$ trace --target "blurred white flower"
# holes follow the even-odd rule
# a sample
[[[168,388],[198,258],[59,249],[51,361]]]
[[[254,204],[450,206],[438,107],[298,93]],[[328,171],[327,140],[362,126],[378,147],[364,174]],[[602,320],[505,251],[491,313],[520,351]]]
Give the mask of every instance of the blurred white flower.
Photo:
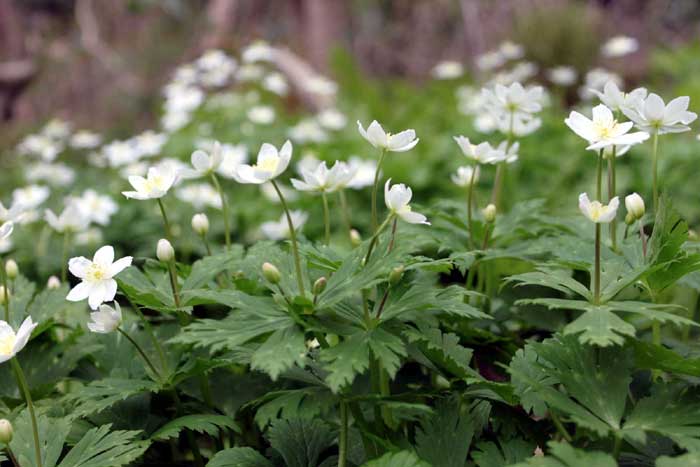
[[[14,227],[14,223],[11,221],[7,221],[1,224],[0,227],[0,240],[4,240],[8,239],[11,235],[13,231]]]
[[[54,118],[49,121],[45,125],[42,130],[42,134],[50,138],[57,140],[65,140],[70,134],[72,126],[70,123],[64,120]]]
[[[480,164],[496,164],[506,160],[506,155],[503,151],[494,148],[487,142],[483,142],[477,145],[472,144],[468,138],[463,136],[455,136],[453,138],[460,148],[464,156]]]
[[[53,230],[59,233],[76,233],[84,230],[89,226],[90,219],[79,207],[77,203],[69,201],[65,208],[58,217],[51,209],[45,209],[45,220]]]
[[[637,102],[632,108],[623,108],[623,113],[634,122],[639,129],[651,133],[656,133],[660,134],[685,132],[690,130],[689,124],[697,119],[697,114],[693,112],[688,111],[689,101],[689,96],[684,96],[678,97],[665,104],[662,98],[656,94],[651,93],[642,101]]]
[[[247,116],[250,121],[256,124],[265,125],[273,123],[275,119],[275,112],[273,108],[269,106],[264,106],[255,106],[249,109],[247,113]]]
[[[385,131],[377,121],[373,120],[366,131],[360,121],[357,121],[358,129],[362,137],[367,140],[370,144],[376,148],[393,152],[405,152],[415,147],[419,140],[416,136],[415,130],[411,129],[405,130],[394,135]]]
[[[49,188],[41,185],[29,185],[25,187],[14,189],[12,195],[13,205],[21,206],[27,210],[33,209],[44,203],[48,198],[50,194]]]
[[[480,169],[478,165],[476,166],[464,166],[458,167],[457,171],[451,175],[452,182],[458,186],[463,187],[467,187],[478,182],[480,174]]]
[[[269,62],[273,60],[273,55],[274,49],[266,42],[262,40],[256,40],[243,49],[241,56],[243,62],[252,63],[261,61],[264,62]]]
[[[601,52],[603,56],[608,58],[619,57],[634,53],[639,49],[639,44],[636,38],[622,35],[618,35],[605,42],[601,48]]]
[[[504,115],[501,116],[495,120],[496,127],[501,133],[506,134],[512,131],[514,137],[520,137],[527,136],[540,128],[542,122],[540,118],[524,114],[519,115],[514,115],[512,121],[508,116]]]
[[[327,108],[319,112],[316,116],[318,122],[321,126],[330,130],[340,130],[344,128],[347,124],[347,117],[342,113],[338,110],[334,108]]]
[[[413,224],[425,224],[430,225],[425,216],[419,213],[413,212],[409,204],[412,197],[412,189],[403,184],[397,184],[390,186],[391,179],[388,179],[384,188],[385,203],[390,212],[396,215],[404,221]]]
[[[121,325],[122,319],[122,314],[120,306],[118,302],[114,302],[115,308],[105,304],[99,306],[98,311],[89,313],[91,321],[87,323],[87,326],[90,331],[94,333],[107,334],[116,330]]]
[[[615,145],[631,145],[640,143],[649,138],[649,134],[645,132],[628,133],[634,124],[631,122],[618,123],[614,118],[612,111],[604,105],[600,104],[592,109],[592,120],[573,110],[565,122],[570,129],[589,143],[588,149],[599,149]]]
[[[532,86],[525,88],[518,81],[508,86],[496,84],[493,89],[483,88],[482,93],[492,112],[496,112],[500,114],[531,114],[539,112],[542,108],[542,101],[544,93],[542,86]]]
[[[354,176],[347,185],[348,188],[359,190],[373,185],[375,175],[377,168],[377,162],[374,160],[363,159],[355,156],[352,156],[348,161],[350,171],[354,172]]]
[[[45,135],[39,134],[27,135],[19,144],[17,148],[18,152],[22,155],[37,156],[47,162],[53,161],[63,149],[63,143],[55,140]]]
[[[99,244],[103,242],[103,238],[102,231],[98,228],[92,227],[77,233],[74,237],[73,241],[77,246],[95,245]]]
[[[7,209],[1,201],[0,203],[0,223],[2,223],[10,221],[15,222],[19,222],[23,216],[25,212],[26,208],[22,205],[15,202]]]
[[[615,219],[619,204],[619,200],[617,196],[610,200],[609,205],[604,205],[597,201],[590,201],[586,193],[581,193],[579,196],[579,209],[589,220],[595,223],[609,223]]]
[[[135,136],[131,140],[135,151],[138,155],[138,157],[150,157],[159,155],[163,147],[167,141],[167,134],[159,133],[149,130]]]
[[[102,153],[109,163],[110,167],[119,167],[133,163],[139,160],[140,155],[135,146],[131,141],[122,141],[116,140],[107,144],[102,147]]]
[[[80,130],[74,133],[70,139],[70,146],[75,149],[92,149],[100,145],[102,141],[102,138],[100,134],[87,130]]]
[[[200,57],[196,60],[195,64],[199,73],[199,80],[200,84],[210,87],[219,87],[228,83],[232,78],[236,70],[237,66],[236,60],[221,50],[215,49],[207,51]]]
[[[243,82],[256,82],[262,79],[266,70],[262,67],[254,64],[245,64],[240,66],[236,74],[236,80]]]
[[[7,322],[0,320],[0,363],[3,363],[13,358],[25,347],[29,340],[32,332],[38,324],[33,322],[31,316],[28,316],[22,323],[16,333],[12,327]]]
[[[484,71],[488,71],[493,70],[502,66],[506,62],[506,58],[498,51],[494,51],[490,52],[487,52],[476,57],[476,65],[479,70]]]
[[[80,197],[74,198],[74,201],[82,213],[86,217],[92,222],[105,226],[109,224],[111,216],[115,214],[118,210],[118,205],[110,196],[101,194],[92,189],[86,189]]]
[[[570,86],[576,83],[578,76],[576,69],[570,66],[558,66],[553,68],[552,68],[547,71],[547,77],[553,84],[564,87]]]
[[[235,180],[240,183],[251,184],[262,184],[275,178],[285,171],[289,164],[292,154],[293,147],[291,141],[286,141],[279,150],[269,143],[264,143],[261,147],[257,157],[257,161],[255,165],[242,164],[236,170],[233,175]]]
[[[303,89],[306,93],[315,94],[324,97],[333,97],[337,93],[338,87],[337,83],[322,75],[314,75],[302,83]]]
[[[168,170],[164,170],[156,167],[152,167],[148,170],[147,177],[137,176],[130,176],[128,179],[135,191],[126,191],[121,193],[127,198],[140,200],[155,199],[163,197],[173,185],[176,179],[175,172]]]
[[[283,214],[278,221],[269,221],[262,223],[260,228],[263,235],[270,240],[281,240],[289,237],[290,233],[285,213]],[[295,231],[299,231],[308,219],[308,214],[302,211],[294,210],[290,212],[290,214]]]
[[[280,200],[278,195],[273,185],[268,182],[260,185],[261,192],[265,199],[270,202],[275,204],[279,204]],[[285,200],[290,201],[294,201],[298,199],[298,192],[295,190],[287,186],[280,183],[277,183],[279,189],[282,193]]]
[[[98,249],[91,261],[84,257],[74,257],[69,260],[69,269],[71,273],[82,281],[71,290],[65,299],[72,301],[81,301],[87,298],[90,307],[94,310],[101,304],[113,300],[117,290],[117,282],[113,277],[132,264],[132,257],[128,256],[114,261],[114,248],[108,245]]]
[[[504,154],[505,158],[505,162],[509,164],[513,163],[517,161],[519,157],[518,153],[519,149],[519,142],[514,142],[510,144],[506,141],[502,141],[496,148],[496,152],[497,151]]]
[[[328,135],[320,125],[316,119],[312,118],[304,118],[288,130],[288,136],[296,143],[308,143],[306,142],[321,143],[328,140]]]
[[[208,152],[200,149],[195,150],[191,155],[191,160],[192,168],[185,169],[180,173],[182,177],[187,179],[196,178],[207,176],[217,171],[223,159],[221,144],[216,140]]]
[[[522,58],[525,54],[525,50],[523,46],[515,43],[511,41],[504,41],[499,45],[498,51],[502,57],[508,60],[517,60]]]
[[[590,89],[594,94],[598,96],[602,103],[613,111],[621,111],[624,109],[633,109],[637,107],[643,102],[647,95],[647,90],[644,88],[638,88],[628,93],[623,92],[614,81],[608,81],[604,86],[602,92],[595,89]]]
[[[28,166],[25,171],[25,178],[31,182],[35,182],[44,181],[55,186],[68,186],[75,180],[75,171],[67,165],[60,163],[52,163],[38,162]]]
[[[225,143],[221,145],[222,160],[217,170],[217,173],[227,178],[233,178],[235,172],[239,166],[248,162],[248,148],[243,144],[233,145]]]
[[[464,72],[464,67],[460,62],[454,61],[443,61],[436,64],[431,71],[431,75],[436,79],[443,80],[449,80],[458,78],[462,76]]]
[[[349,165],[343,162],[337,161],[329,170],[325,161],[319,163],[314,170],[302,169],[301,174],[304,181],[292,178],[291,182],[295,189],[301,191],[330,193],[346,187],[354,175]]]
[[[173,112],[169,112],[165,113],[161,119],[160,123],[162,128],[168,133],[172,133],[187,125],[191,120],[191,113],[184,111],[177,111]]]
[[[210,185],[206,183],[201,183],[199,184],[189,184],[181,187],[176,190],[175,194],[177,198],[192,205],[194,208],[199,210],[205,207],[212,207],[220,210],[222,207],[221,199],[217,191]]]
[[[289,91],[289,86],[285,77],[281,73],[277,72],[273,72],[265,76],[262,82],[262,87],[267,90],[271,92],[280,96],[286,96]]]
[[[622,78],[618,75],[602,68],[595,68],[586,73],[583,85],[579,89],[578,93],[580,98],[585,101],[593,99],[596,96],[593,91],[594,90],[602,91],[607,82],[612,81],[618,86],[622,86]]]

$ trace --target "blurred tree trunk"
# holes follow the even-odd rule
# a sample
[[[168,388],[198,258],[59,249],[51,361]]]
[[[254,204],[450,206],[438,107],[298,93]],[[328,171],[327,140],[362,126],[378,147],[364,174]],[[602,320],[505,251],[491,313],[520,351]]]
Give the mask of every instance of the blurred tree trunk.
[[[327,71],[329,54],[333,47],[337,45],[342,41],[347,29],[347,20],[348,15],[343,0],[302,0],[300,6],[300,33],[306,55],[308,59],[315,68],[319,70]]]
[[[37,71],[33,58],[27,56],[25,41],[25,21],[14,0],[2,0],[0,4],[0,118],[5,121],[12,119],[14,114],[16,101],[29,84]]]
[[[208,30],[201,43],[202,49],[221,48],[230,40],[234,30],[239,4],[239,0],[212,0],[207,4],[206,15],[206,19],[208,23]]]

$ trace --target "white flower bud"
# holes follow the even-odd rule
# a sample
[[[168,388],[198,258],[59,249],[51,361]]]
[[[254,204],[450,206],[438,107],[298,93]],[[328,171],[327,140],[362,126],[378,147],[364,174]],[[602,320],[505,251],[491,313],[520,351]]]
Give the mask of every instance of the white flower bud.
[[[327,280],[326,278],[322,276],[313,284],[313,293],[314,295],[318,295],[322,293],[325,289],[327,284]]]
[[[627,210],[632,216],[636,220],[640,219],[644,216],[645,212],[645,206],[643,198],[635,192],[625,197],[625,205]]]
[[[482,213],[484,217],[485,222],[490,223],[494,222],[496,218],[496,212],[497,214],[496,206],[493,204],[488,204],[482,211]]]
[[[264,262],[262,266],[262,270],[264,278],[273,284],[278,284],[281,279],[280,273],[276,266],[268,262]]]
[[[164,262],[168,262],[173,260],[175,256],[175,252],[170,242],[166,239],[160,239],[157,244],[156,255],[158,260]]]
[[[355,247],[359,246],[361,244],[362,240],[360,233],[355,229],[351,229],[350,234],[350,238],[352,246]]]
[[[61,284],[61,283],[58,277],[54,275],[53,275],[51,276],[50,276],[47,282],[47,288],[50,289],[56,289],[60,288]]]
[[[191,222],[192,228],[194,232],[200,235],[206,235],[209,230],[209,221],[207,216],[203,213],[198,213],[193,216]]]
[[[0,444],[8,445],[12,441],[13,437],[13,429],[12,425],[8,420],[4,419],[0,419]]]
[[[14,279],[17,277],[19,273],[19,269],[17,264],[14,260],[10,259],[6,261],[5,266],[5,270],[8,278],[10,279]]]

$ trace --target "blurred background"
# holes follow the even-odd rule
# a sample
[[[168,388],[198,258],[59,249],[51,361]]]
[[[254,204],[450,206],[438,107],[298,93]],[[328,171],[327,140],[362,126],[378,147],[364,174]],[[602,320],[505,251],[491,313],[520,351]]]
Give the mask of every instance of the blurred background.
[[[694,0],[226,0],[3,0],[0,4],[0,104],[5,144],[23,130],[55,116],[102,131],[125,125],[145,126],[157,117],[159,91],[177,65],[195,58],[207,49],[218,48],[234,53],[254,40],[263,39],[288,49],[319,71],[334,76],[343,71],[333,59],[343,52],[367,75],[377,77],[403,77],[420,84],[429,78],[434,65],[441,60],[457,60],[477,74],[476,59],[508,39],[524,46],[526,58],[538,64],[540,70],[564,64],[574,67],[581,76],[598,62],[600,45],[609,37],[620,35],[636,37],[640,48],[623,62],[612,60],[604,65],[634,83],[647,79],[654,68],[654,50],[681,46],[699,37],[700,1]]]

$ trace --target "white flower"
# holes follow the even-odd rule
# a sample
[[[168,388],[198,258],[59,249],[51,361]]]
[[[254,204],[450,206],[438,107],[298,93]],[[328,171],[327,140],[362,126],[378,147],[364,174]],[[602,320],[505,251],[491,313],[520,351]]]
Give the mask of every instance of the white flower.
[[[162,238],[157,243],[156,252],[156,256],[159,261],[163,262],[167,262],[172,261],[175,257],[175,252],[173,247],[171,243],[166,239]]]
[[[275,204],[280,204],[280,199],[272,183],[268,183],[270,182],[259,185],[262,194],[265,198],[268,201]],[[299,196],[299,193],[293,189],[284,185],[280,183],[277,183],[279,190],[282,192],[284,199],[290,202],[297,200]]]
[[[245,47],[241,55],[242,60],[247,63],[252,63],[260,61],[268,62],[273,60],[274,50],[268,43],[262,40],[258,40]]]
[[[140,200],[155,199],[163,197],[173,185],[176,179],[175,171],[160,169],[156,167],[151,167],[148,171],[146,178],[134,175],[128,178],[129,182],[136,191],[126,191],[121,193],[127,198]]]
[[[68,186],[75,180],[75,171],[66,165],[61,163],[52,163],[38,162],[27,167],[25,171],[25,177],[28,181],[33,182],[44,181],[52,185],[59,186]]]
[[[95,190],[89,189],[83,192],[82,196],[74,199],[74,201],[85,216],[92,222],[105,226],[109,224],[111,216],[115,214],[118,210],[118,204],[109,196],[97,193]]]
[[[103,242],[103,238],[101,230],[93,227],[85,230],[76,234],[74,238],[74,243],[79,246],[88,245],[95,245],[99,244]]]
[[[497,146],[496,151],[504,154],[505,158],[505,162],[510,164],[515,162],[518,160],[519,142],[515,142],[509,145],[508,141],[503,141]]]
[[[122,314],[120,306],[117,302],[114,302],[115,308],[105,304],[99,306],[98,311],[92,312],[90,314],[91,322],[87,322],[87,326],[90,331],[95,333],[106,334],[113,332],[121,325],[122,319]]]
[[[24,206],[15,202],[8,208],[5,207],[1,201],[0,204],[0,223],[10,221],[17,222],[21,221],[22,217],[24,216],[25,210]]]
[[[292,154],[292,143],[287,140],[279,150],[269,143],[264,143],[261,147],[257,157],[257,161],[255,165],[241,164],[233,174],[233,178],[240,183],[251,184],[262,184],[275,178],[285,171],[289,164]]]
[[[58,216],[50,209],[45,209],[45,219],[51,228],[60,233],[65,233],[69,232],[74,233],[80,232],[86,229],[89,225],[90,219],[83,210],[82,211],[76,202],[69,202],[60,215]]]
[[[286,96],[289,90],[289,86],[286,79],[282,74],[277,72],[274,72],[269,74],[263,79],[262,83],[262,87],[267,90],[271,92],[280,96]]]
[[[275,119],[275,112],[273,108],[269,106],[254,106],[248,110],[247,115],[248,119],[252,122],[256,124],[265,125],[273,123]]]
[[[619,203],[618,196],[611,199],[608,205],[604,205],[597,201],[590,201],[586,193],[581,193],[579,197],[579,207],[582,213],[590,220],[595,223],[609,223],[615,219]]]
[[[498,52],[507,60],[518,60],[524,56],[525,50],[523,46],[515,43],[511,41],[504,41],[499,45]]]
[[[191,224],[193,231],[200,235],[205,235],[209,230],[210,223],[208,217],[203,213],[198,213],[192,216]]]
[[[377,162],[373,160],[362,159],[356,156],[353,156],[348,160],[349,170],[355,174],[349,183],[346,187],[358,190],[373,185],[375,175],[377,168]]]
[[[457,172],[451,175],[452,182],[461,187],[469,187],[472,183],[477,183],[480,175],[480,170],[479,166],[462,166],[457,169]]]
[[[253,64],[245,64],[238,68],[236,75],[236,79],[242,82],[255,82],[260,80],[263,76],[265,72],[264,68],[260,66]]]
[[[86,130],[80,130],[73,134],[70,140],[70,146],[75,149],[91,149],[99,146],[103,138],[97,133]]]
[[[569,86],[573,85],[576,81],[578,76],[576,69],[570,66],[558,66],[548,70],[547,75],[548,79],[554,84],[561,86]]]
[[[498,149],[494,149],[488,142],[483,142],[477,145],[472,144],[468,138],[463,136],[455,136],[454,139],[456,141],[462,152],[467,158],[471,159],[480,164],[497,164],[507,159],[506,154],[502,151]]]
[[[176,197],[181,200],[190,204],[197,209],[201,209],[207,206],[218,209],[222,208],[221,198],[218,192],[210,185],[206,183],[202,183],[198,184],[190,184],[177,189],[175,193]]]
[[[656,94],[651,93],[642,101],[638,102],[634,107],[622,109],[626,116],[632,120],[638,128],[647,132],[660,134],[684,132],[690,130],[688,125],[697,119],[697,114],[693,112],[688,111],[689,97],[685,96],[678,97],[665,104],[662,98]]]
[[[595,89],[591,89],[591,92],[598,96],[602,103],[613,111],[621,111],[624,109],[628,109],[635,108],[644,101],[647,95],[647,90],[644,88],[638,88],[628,93],[621,91],[615,81],[607,81],[602,92]]]
[[[54,160],[63,149],[63,144],[47,136],[36,134],[34,135],[29,135],[21,141],[17,148],[18,152],[23,155],[37,155],[46,162],[50,162]]]
[[[225,85],[232,77],[237,67],[237,61],[222,51],[214,49],[207,51],[195,62],[199,72],[199,81],[203,86],[214,87],[219,87]]]
[[[61,284],[61,283],[58,277],[54,275],[53,275],[51,276],[50,276],[47,282],[47,288],[50,289],[56,289],[60,288]]]
[[[484,99],[491,107],[492,112],[511,114],[530,114],[539,112],[542,108],[542,103],[544,92],[541,86],[524,87],[518,82],[514,82],[509,86],[505,86],[500,84],[496,84],[493,89],[483,88],[482,93]]]
[[[476,57],[476,65],[479,70],[483,71],[487,71],[495,69],[500,67],[506,62],[506,58],[498,51],[491,51],[483,54]]]
[[[323,161],[313,170],[303,169],[301,173],[303,181],[296,179],[291,179],[291,182],[295,189],[302,191],[319,192],[334,192],[347,186],[353,178],[354,174],[346,163],[338,161],[329,170],[325,161]]]
[[[346,126],[347,122],[347,117],[342,113],[338,110],[333,108],[327,108],[318,113],[316,117],[320,125],[325,128],[332,130],[340,130]]]
[[[601,51],[602,55],[611,58],[624,56],[636,52],[640,46],[636,38],[620,35],[610,39],[602,46]]]
[[[431,75],[436,79],[443,80],[449,80],[458,78],[462,76],[464,72],[463,65],[459,62],[455,61],[442,61],[435,65],[431,71]]]
[[[280,240],[290,237],[290,232],[286,216],[284,213],[278,221],[270,221],[262,223],[260,228],[263,235],[267,238],[273,240]],[[304,225],[308,218],[308,214],[304,212],[296,210],[292,210],[290,214],[295,231],[299,230]]]
[[[649,134],[645,132],[628,133],[633,126],[632,122],[619,123],[614,118],[612,111],[604,105],[600,104],[592,109],[592,120],[573,110],[565,121],[566,125],[578,135],[589,142],[587,149],[599,149],[615,145],[631,145],[643,142],[649,138]]]
[[[413,148],[420,141],[416,137],[416,132],[412,129],[408,129],[394,135],[390,133],[385,132],[381,125],[375,120],[373,120],[366,131],[360,121],[357,121],[358,129],[363,138],[367,140],[373,147],[394,152],[404,152]]]
[[[320,143],[324,142],[328,140],[328,135],[324,130],[316,119],[310,118],[306,118],[301,120],[295,125],[288,130],[288,137],[297,143],[305,143],[309,142]]]
[[[194,169],[186,169],[180,174],[184,178],[196,178],[210,175],[212,173],[218,170],[223,158],[220,142],[214,142],[210,151],[210,153],[200,149],[194,151],[191,155],[191,163]]]
[[[645,204],[643,199],[640,195],[635,192],[625,197],[625,207],[629,214],[631,214],[634,219],[640,219],[644,216],[645,212]]]
[[[602,90],[607,82],[612,81],[618,86],[622,86],[622,78],[617,74],[602,68],[594,68],[586,73],[584,84],[579,89],[578,93],[582,100],[589,100],[595,97],[593,90]]]
[[[4,240],[8,239],[11,235],[13,231],[14,227],[14,223],[12,221],[8,221],[0,225],[0,240]]]
[[[234,145],[223,143],[221,147],[222,160],[216,172],[226,178],[233,178],[235,172],[239,166],[248,162],[248,148],[243,144]]]
[[[102,147],[102,155],[108,160],[110,167],[119,167],[133,163],[139,160],[140,155],[135,146],[131,141],[112,141],[112,142]]]
[[[409,203],[412,197],[412,189],[402,184],[397,184],[390,187],[391,178],[385,184],[384,194],[385,198],[385,203],[390,212],[398,216],[407,223],[416,224],[425,224],[430,225],[425,216],[419,213],[413,212]]]
[[[130,140],[133,145],[134,149],[139,156],[140,157],[149,157],[158,155],[167,141],[167,135],[149,130],[136,136]]]
[[[21,206],[25,209],[29,210],[37,207],[46,201],[50,194],[49,188],[41,185],[30,185],[25,187],[16,189],[12,192],[13,205]]]
[[[114,262],[114,250],[112,246],[102,246],[95,254],[92,261],[82,256],[71,258],[69,262],[69,269],[72,274],[83,281],[75,286],[65,298],[70,301],[81,301],[87,298],[90,307],[94,310],[102,303],[113,300],[117,290],[117,282],[113,277],[132,264],[132,256],[127,256]]]
[[[29,340],[32,332],[38,324],[33,322],[31,316],[25,319],[16,333],[7,322],[0,320],[0,363],[3,363],[13,358],[25,347]]]

